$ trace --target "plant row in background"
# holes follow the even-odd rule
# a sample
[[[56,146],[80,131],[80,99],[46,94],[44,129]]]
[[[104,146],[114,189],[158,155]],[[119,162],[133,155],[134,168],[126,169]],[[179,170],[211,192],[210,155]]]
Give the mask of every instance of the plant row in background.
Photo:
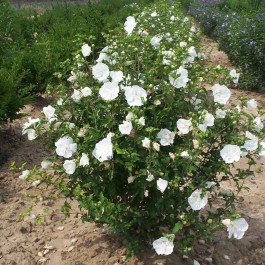
[[[118,234],[126,240],[130,255],[136,252],[151,244],[158,254],[168,255],[175,249],[183,251],[191,250],[193,239],[204,236],[212,236],[216,229],[227,227],[228,237],[242,238],[248,227],[246,220],[235,211],[236,196],[244,187],[244,179],[253,174],[254,155],[265,156],[264,127],[255,100],[241,99],[239,105],[232,104],[230,100],[232,91],[226,86],[238,83],[239,74],[234,70],[229,70],[219,66],[204,68],[202,63],[203,57],[199,50],[199,39],[195,28],[187,17],[183,16],[177,5],[171,6],[165,1],[160,1],[148,8],[140,9],[137,15],[127,17],[123,27],[119,27],[106,36],[106,45],[99,53],[92,40],[87,43],[80,43],[80,47],[74,57],[67,83],[63,82],[57,87],[54,104],[43,108],[43,118],[31,118],[23,125],[23,134],[28,135],[29,140],[41,139],[52,152],[52,156],[43,159],[40,169],[24,170],[20,178],[30,180],[34,186],[43,182],[54,183],[66,198],[76,198],[83,212],[82,219],[100,224],[107,224],[110,230]],[[242,159],[246,162],[246,169],[239,169],[232,174],[230,166]],[[234,185],[234,189],[223,189],[221,183],[229,179]],[[63,208],[66,216],[70,209],[67,199]],[[253,114],[246,114],[245,109],[252,109]]]
[[[78,48],[77,41],[89,42],[92,39],[98,50],[104,46],[105,41],[102,32],[106,32],[114,27],[136,8],[131,3],[147,4],[153,1],[136,0],[138,1],[124,0],[120,1],[116,0],[104,1],[95,5],[87,3],[83,5],[65,4],[55,5],[39,14],[32,10],[16,10],[10,5],[8,1],[1,1],[0,6],[0,97],[0,123],[18,118],[17,111],[34,96],[45,91],[47,84],[55,85],[58,80],[52,74],[60,69],[60,63],[71,57],[72,53]]]
[[[220,49],[225,51],[230,57],[235,65],[239,66],[243,74],[240,79],[240,87],[252,90],[257,90],[263,92],[265,91],[265,36],[264,32],[265,22],[265,5],[263,0],[251,1],[247,0],[243,1],[235,0],[231,1],[225,0],[194,0],[190,1],[184,1],[185,6],[189,8],[189,13],[194,16],[200,27],[204,33],[218,39]]]

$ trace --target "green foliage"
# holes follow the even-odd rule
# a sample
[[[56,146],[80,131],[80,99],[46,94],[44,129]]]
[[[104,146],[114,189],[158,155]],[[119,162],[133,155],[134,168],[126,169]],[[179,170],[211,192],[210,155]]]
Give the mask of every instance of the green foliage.
[[[2,81],[1,88],[2,93],[0,97],[8,102],[1,102],[1,120],[13,119],[19,117],[14,114],[27,102],[25,96],[33,96],[44,91],[49,83],[51,87],[55,87],[58,83],[58,78],[52,74],[59,71],[61,63],[67,59],[72,57],[72,53],[79,48],[80,43],[93,43],[99,49],[103,48],[105,40],[101,33],[113,28],[127,16],[135,7],[129,5],[136,1],[120,1],[112,0],[110,1],[104,1],[97,5],[88,3],[84,5],[72,4],[57,4],[48,9],[41,14],[37,14],[34,10],[16,10],[6,1],[1,1],[0,6],[0,62],[2,76],[7,70],[9,76],[12,76],[12,85],[9,77],[8,80]],[[143,0],[138,1],[143,4]],[[15,101],[12,104],[11,99]]]
[[[1,68],[0,71],[0,124],[8,121],[12,121],[13,120],[21,117],[22,115],[17,113],[28,101],[29,103],[29,97],[25,97],[21,95],[19,90],[18,89],[19,83],[23,77],[23,75],[19,76],[17,76],[17,71],[13,68],[14,69]]]
[[[265,8],[265,2],[262,0],[220,0],[218,4],[219,8],[222,10],[228,11],[226,10],[241,12],[245,12],[261,10],[263,8]]]

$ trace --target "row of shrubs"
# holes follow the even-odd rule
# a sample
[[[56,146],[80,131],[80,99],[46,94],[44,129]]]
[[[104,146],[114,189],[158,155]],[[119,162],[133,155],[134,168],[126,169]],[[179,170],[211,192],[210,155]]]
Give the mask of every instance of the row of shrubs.
[[[130,0],[104,0],[97,4],[92,4],[88,3],[83,5],[73,4],[56,4],[49,9],[45,10],[40,14],[33,10],[17,10],[7,1],[1,1],[0,6],[0,112],[0,123],[19,118],[18,111],[37,94],[44,92],[48,84],[55,86],[57,82],[56,76],[52,75],[60,69],[60,63],[71,57],[72,53],[78,48],[80,42],[88,42],[92,41],[98,49],[104,47],[105,42],[102,32],[107,32],[126,18],[128,14],[134,12],[134,3],[141,5],[153,2],[152,0],[145,1],[141,0],[134,1]]]
[[[234,64],[241,68],[242,74],[240,81],[240,86],[247,89],[265,92],[265,74],[264,70],[265,64],[265,36],[264,32],[265,22],[265,2],[259,0],[251,1],[247,0],[241,1],[235,0],[231,1],[225,0],[193,0],[191,1],[183,1],[184,7],[188,8],[191,15],[195,17],[201,28],[204,33],[218,40],[220,49],[225,51],[230,57]]]

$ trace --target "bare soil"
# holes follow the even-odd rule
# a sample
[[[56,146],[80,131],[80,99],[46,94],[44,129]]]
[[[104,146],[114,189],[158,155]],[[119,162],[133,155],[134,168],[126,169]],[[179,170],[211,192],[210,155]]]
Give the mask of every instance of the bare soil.
[[[126,251],[122,239],[115,237],[108,232],[107,228],[99,228],[91,223],[81,223],[79,216],[80,211],[73,200],[73,212],[69,218],[65,220],[59,209],[64,200],[60,199],[53,201],[49,200],[49,195],[57,193],[54,189],[43,186],[32,187],[26,182],[18,179],[19,173],[9,172],[9,165],[13,160],[19,165],[26,162],[29,169],[35,165],[39,165],[42,160],[48,153],[39,142],[32,142],[21,136],[21,126],[28,118],[24,117],[3,128],[0,137],[0,257],[0,265],[33,265],[43,263],[49,265],[120,265],[124,264],[133,265],[191,265],[194,258],[202,265],[210,264],[219,265],[265,265],[265,172],[265,159],[258,159],[255,168],[255,176],[246,180],[246,184],[250,187],[250,192],[243,192],[239,197],[237,205],[238,211],[245,217],[249,224],[249,228],[242,240],[228,239],[226,231],[218,232],[212,241],[199,240],[195,244],[194,251],[186,257],[177,252],[165,257],[156,255],[150,246],[140,257],[136,257],[127,262],[125,260]],[[226,54],[218,50],[218,45],[210,39],[204,38],[204,45],[209,64],[220,65],[232,67]],[[19,221],[17,217],[20,213],[25,212],[32,203],[34,214],[41,214],[42,208],[46,207],[49,213],[45,218],[44,224],[38,225],[33,219],[26,217]],[[50,98],[42,97],[32,104],[25,107],[23,112],[32,117],[38,117],[43,107],[49,104]],[[261,105],[265,106],[265,96],[261,94],[233,89],[233,96],[234,100],[238,95],[246,95],[257,100]],[[36,204],[24,195],[29,194],[42,194],[43,200],[41,204]],[[243,160],[239,166],[244,166]]]

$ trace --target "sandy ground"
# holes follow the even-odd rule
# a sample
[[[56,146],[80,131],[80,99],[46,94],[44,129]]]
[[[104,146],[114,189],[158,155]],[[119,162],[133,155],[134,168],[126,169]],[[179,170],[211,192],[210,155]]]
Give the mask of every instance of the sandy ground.
[[[15,161],[19,164],[27,162],[27,169],[35,165],[39,165],[43,157],[49,153],[42,148],[40,143],[31,142],[21,135],[21,125],[26,121],[26,117],[9,125],[0,136],[0,176],[0,265],[31,265],[44,263],[50,265],[120,265],[124,264],[133,265],[185,265],[192,264],[194,258],[202,265],[210,264],[219,265],[260,265],[265,264],[265,172],[265,159],[259,159],[255,169],[256,177],[247,179],[246,183],[251,192],[244,192],[239,196],[237,206],[239,212],[245,217],[249,224],[249,229],[242,240],[228,240],[226,231],[218,232],[211,242],[199,240],[195,244],[194,251],[186,257],[180,253],[176,252],[166,257],[157,256],[151,248],[145,251],[142,256],[133,258],[129,262],[125,261],[126,252],[122,240],[108,233],[107,229],[98,228],[94,224],[81,222],[79,216],[79,210],[73,201],[73,212],[69,218],[64,221],[64,217],[60,212],[60,207],[63,202],[62,198],[52,202],[48,197],[57,192],[42,185],[35,187],[30,187],[28,183],[18,179],[19,173],[8,172],[10,162]],[[232,67],[226,55],[218,50],[218,45],[211,40],[205,37],[204,44],[209,64],[218,64]],[[27,217],[19,221],[17,216],[24,211],[33,203],[33,212],[39,214],[44,206],[49,213],[45,218],[44,224],[38,225],[34,220]],[[23,110],[28,116],[37,117],[43,107],[49,104],[49,98],[39,98],[31,105],[26,106]],[[246,95],[257,100],[261,105],[265,106],[265,95],[233,89],[234,99],[239,95]],[[41,204],[35,205],[32,200],[26,199],[28,193],[35,194],[42,194],[43,200]]]

